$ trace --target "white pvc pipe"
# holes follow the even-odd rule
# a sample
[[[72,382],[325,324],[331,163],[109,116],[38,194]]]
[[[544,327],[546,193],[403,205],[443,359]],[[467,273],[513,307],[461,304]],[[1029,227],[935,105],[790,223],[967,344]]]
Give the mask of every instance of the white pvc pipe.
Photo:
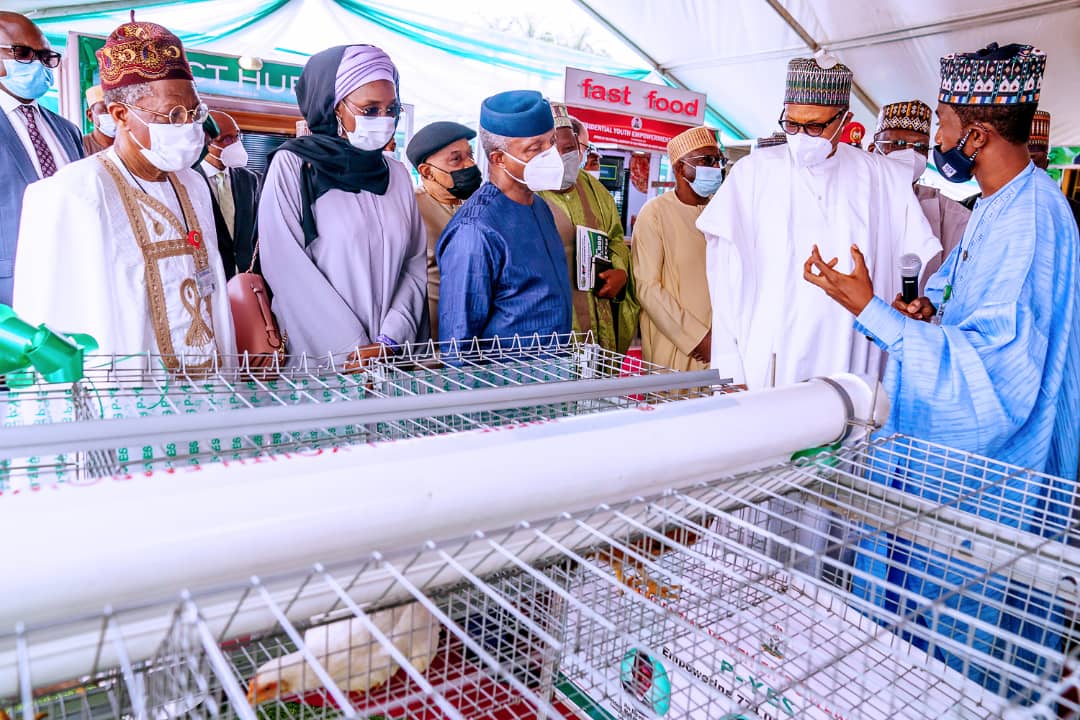
[[[0,524],[8,538],[22,538],[25,552],[0,553],[0,577],[7,578],[9,591],[0,594],[0,629],[7,633],[20,621],[30,627],[32,680],[37,687],[83,675],[91,669],[100,632],[102,608],[146,604],[186,589],[197,591],[255,575],[263,576],[362,556],[376,550],[395,550],[533,519],[584,510],[788,460],[793,452],[833,442],[844,436],[852,419],[871,419],[872,390],[863,379],[848,375],[779,389],[706,398],[491,431],[481,431],[286,456],[261,462],[229,463],[50,487],[0,501]],[[133,662],[150,657],[168,625],[169,611],[158,606],[124,620],[125,644]],[[232,637],[267,629],[274,622],[266,610],[249,602],[229,626]],[[0,638],[0,697],[14,692],[17,678],[1,669],[14,667],[14,638]],[[235,607],[235,601],[217,608],[196,597],[216,636]],[[293,602],[289,617],[301,621],[328,606],[324,598]],[[32,627],[86,615],[86,623],[36,632]],[[359,585],[353,590],[357,603],[377,597],[375,586]],[[99,666],[109,667],[111,649],[104,648]]]

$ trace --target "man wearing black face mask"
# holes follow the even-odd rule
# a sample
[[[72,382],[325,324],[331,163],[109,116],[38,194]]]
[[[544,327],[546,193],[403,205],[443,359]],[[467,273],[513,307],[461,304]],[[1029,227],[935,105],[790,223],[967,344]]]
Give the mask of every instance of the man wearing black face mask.
[[[421,177],[421,186],[416,189],[416,200],[422,219],[427,241],[428,311],[432,338],[438,339],[438,306],[440,277],[435,251],[437,241],[454,214],[482,183],[481,173],[475,163],[473,150],[469,142],[477,135],[472,129],[454,122],[441,121],[427,125],[414,135],[406,150],[406,155]]]

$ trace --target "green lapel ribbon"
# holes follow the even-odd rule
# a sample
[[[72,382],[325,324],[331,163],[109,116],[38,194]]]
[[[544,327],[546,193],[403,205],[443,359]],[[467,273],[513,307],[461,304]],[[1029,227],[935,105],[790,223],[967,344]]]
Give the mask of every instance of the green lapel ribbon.
[[[5,375],[7,384],[11,387],[23,387],[33,384],[35,369],[49,383],[74,383],[84,376],[84,353],[96,350],[99,346],[94,338],[85,334],[60,334],[43,324],[35,327],[17,317],[9,306],[0,304],[0,374]]]

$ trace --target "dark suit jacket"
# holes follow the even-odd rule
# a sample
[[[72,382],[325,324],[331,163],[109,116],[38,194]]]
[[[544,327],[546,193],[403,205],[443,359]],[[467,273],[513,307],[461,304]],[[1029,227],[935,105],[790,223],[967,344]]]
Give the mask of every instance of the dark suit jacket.
[[[207,177],[207,183],[210,188],[219,248],[227,278],[231,278],[237,272],[246,272],[251,265],[257,234],[257,212],[261,181],[261,177],[256,173],[245,168],[231,168],[229,172],[235,210],[234,235],[230,235],[215,194],[213,185]],[[201,162],[197,168],[202,175]],[[256,264],[256,271],[260,270]]]
[[[27,185],[39,179],[30,156],[5,113],[0,113],[0,164],[3,180],[0,184],[0,303],[11,305],[12,298],[14,269],[23,195]],[[75,125],[43,107],[39,110],[71,162],[83,158],[82,133]]]

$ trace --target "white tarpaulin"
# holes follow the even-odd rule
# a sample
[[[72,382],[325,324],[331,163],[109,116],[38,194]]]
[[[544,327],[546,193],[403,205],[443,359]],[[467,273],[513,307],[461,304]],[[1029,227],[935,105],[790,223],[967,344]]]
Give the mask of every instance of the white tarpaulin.
[[[879,105],[916,98],[935,106],[940,57],[954,51],[975,51],[991,42],[1033,44],[1049,55],[1040,106],[1053,114],[1051,142],[1056,145],[1080,145],[1080,96],[1075,78],[1080,67],[1080,3],[1076,0],[771,0],[651,0],[629,3],[622,0],[577,0],[580,4],[634,45],[670,76],[709,97],[709,103],[750,136],[765,136],[778,128],[787,60],[812,53],[812,48],[824,47],[853,69],[862,98],[853,98],[853,109],[871,133]]]

